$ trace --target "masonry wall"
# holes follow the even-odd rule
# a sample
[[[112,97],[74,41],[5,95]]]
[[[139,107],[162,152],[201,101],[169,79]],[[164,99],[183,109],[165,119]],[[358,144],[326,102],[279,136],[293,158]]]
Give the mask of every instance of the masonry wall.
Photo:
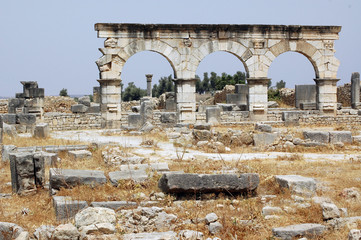
[[[3,99],[1,100],[0,101],[0,114],[4,114],[8,113],[8,101],[7,99]]]
[[[72,130],[95,129],[101,129],[101,114],[99,113],[80,114],[64,113],[45,113],[44,116],[44,122],[48,124],[51,130],[56,131]]]

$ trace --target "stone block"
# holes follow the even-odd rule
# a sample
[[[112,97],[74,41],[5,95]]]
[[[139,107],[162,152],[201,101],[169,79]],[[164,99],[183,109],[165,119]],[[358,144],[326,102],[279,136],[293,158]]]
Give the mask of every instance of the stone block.
[[[148,164],[133,164],[121,165],[120,168],[121,171],[127,171],[138,170],[149,171],[165,172],[169,171],[169,167],[167,163],[152,163]]]
[[[303,103],[316,103],[316,85],[295,85],[295,106],[296,108],[300,108],[300,104]]]
[[[322,203],[321,204],[322,212],[323,216],[323,220],[327,221],[328,220],[336,218],[339,218],[341,215],[339,208],[334,204],[332,203],[324,202]]]
[[[78,101],[79,104],[82,104],[88,107],[92,106],[91,105],[90,97],[88,96],[83,96],[79,98]]]
[[[74,200],[69,197],[59,196],[54,196],[53,199],[53,205],[55,210],[56,218],[57,221],[65,221],[70,219],[74,217],[78,212],[87,207],[88,207],[88,205],[86,201],[80,201]]]
[[[114,186],[118,186],[119,181],[122,180],[132,180],[136,182],[141,182],[146,180],[147,178],[148,180],[148,175],[146,171],[143,169],[139,169],[141,170],[127,170],[119,171],[109,172],[109,177],[110,181]]]
[[[136,202],[122,201],[108,201],[106,202],[92,202],[90,205],[93,207],[100,207],[109,208],[114,210],[126,208],[135,207],[137,206],[137,204]]]
[[[93,87],[93,102],[96,103],[100,103],[100,93],[101,95],[100,87]]]
[[[235,93],[239,94],[243,94],[244,95],[248,94],[249,90],[249,88],[247,84],[236,84],[235,87]]]
[[[132,113],[128,115],[128,126],[136,128],[140,128],[142,125],[142,116],[140,114]]]
[[[16,124],[16,118],[17,120],[16,114],[3,114],[2,117],[3,123],[5,123],[11,125]]]
[[[92,157],[92,153],[90,151],[86,150],[72,150],[74,151],[69,151],[68,153],[71,159],[75,160],[78,159],[90,158]]]
[[[215,107],[207,107],[206,110],[206,122],[212,124],[220,124],[221,120],[221,108],[217,106],[213,106]]]
[[[255,130],[263,132],[270,132],[268,133],[272,132],[272,126],[267,124],[256,123],[255,128]]]
[[[132,106],[131,110],[133,111],[131,112],[138,113],[140,112],[140,106]]]
[[[33,137],[38,138],[48,138],[50,135],[50,129],[47,123],[40,123],[35,126]]]
[[[16,146],[14,145],[3,145],[2,148],[2,161],[4,162],[8,162],[10,161],[9,154],[15,151],[16,150]]]
[[[152,124],[149,122],[145,122],[144,124],[140,129],[141,133],[142,132],[148,133],[151,132],[154,128],[153,124]]]
[[[357,72],[353,72],[351,78],[351,107],[353,108],[357,108],[360,102],[360,74]]]
[[[38,187],[43,187],[45,184],[45,162],[43,157],[39,157],[39,155],[36,155],[36,157],[34,153],[33,157],[34,167],[35,185]]]
[[[25,97],[24,93],[15,93],[15,98],[25,98]]]
[[[29,89],[34,88],[38,88],[38,83],[35,81],[22,81],[20,82],[23,86],[23,91],[24,97],[29,98],[30,96]]]
[[[158,187],[164,192],[169,193],[187,193],[194,194],[195,192],[202,193],[218,193],[222,192],[227,193],[237,193],[241,194],[253,192],[258,186],[259,182],[259,174],[247,173],[238,175],[236,174],[193,174],[185,173],[181,174],[177,173],[165,173],[161,178],[158,183]]]
[[[317,105],[316,102],[305,103],[301,102],[299,105],[301,110],[315,110],[317,109]]]
[[[29,97],[32,98],[44,98],[45,96],[45,92],[44,88],[30,88],[29,91]]]
[[[208,141],[212,138],[212,134],[211,131],[207,130],[202,130],[194,129],[193,131],[193,135],[196,140],[199,141]]]
[[[322,143],[329,143],[330,137],[330,136],[329,132],[321,131],[304,131],[303,133],[304,139],[308,139],[315,142]]]
[[[15,108],[13,109],[24,107],[24,98],[10,98],[8,101],[8,107],[11,108]],[[15,113],[17,112],[12,112]]]
[[[153,118],[153,114],[154,106],[152,102],[149,98],[142,98],[141,101],[140,113],[142,117],[142,124],[146,124],[145,123],[152,120]]]
[[[35,125],[36,123],[36,115],[34,114],[19,114],[15,115],[17,116],[17,123],[21,124],[22,125],[27,125],[27,126],[31,125]]]
[[[50,153],[42,151],[38,152],[35,152],[34,155],[34,159],[43,159],[45,166],[56,166],[56,165],[58,161],[58,154],[56,153]]]
[[[162,112],[161,115],[161,123],[171,123],[175,124],[177,121],[177,113],[175,112]]]
[[[87,110],[86,113],[100,113],[100,107],[99,103],[98,105],[93,104],[95,105],[91,105]]]
[[[273,235],[278,238],[284,240],[291,240],[296,238],[307,237],[307,238],[314,239],[321,235],[325,232],[326,228],[326,227],[320,224],[316,224],[306,223],[307,224],[302,224],[292,225],[284,227],[273,228],[272,231]]]
[[[211,129],[211,124],[207,123],[197,123],[195,124],[194,125],[194,129],[199,130],[206,130],[210,131]]]
[[[268,101],[268,108],[278,108],[279,106],[279,104],[275,101]]]
[[[169,232],[159,232],[141,233],[136,233],[126,234],[122,235],[122,239],[125,240],[173,240],[177,239],[177,233],[176,233],[172,231],[167,231]]]
[[[165,106],[166,111],[176,111],[177,109],[177,104],[175,100],[174,99],[170,99],[168,100],[167,98],[165,105],[166,103],[166,108]]]
[[[246,102],[242,101],[243,99],[241,95],[239,94],[227,94],[226,97],[226,103],[229,104],[234,104],[238,106],[238,105],[243,104]]]
[[[352,136],[351,131],[330,131],[329,133],[330,139],[330,143],[334,144],[339,142],[346,143],[352,143]]]
[[[29,191],[35,190],[35,167],[33,158],[33,154],[28,152],[15,152],[15,153],[9,153],[10,161],[11,181],[12,185],[12,189],[14,193],[25,193]]]
[[[24,232],[23,228],[13,223],[5,222],[0,222],[0,239],[3,240],[11,240],[13,239],[22,240],[17,237],[21,236],[19,235]]]
[[[274,176],[277,183],[283,188],[287,188],[291,190],[291,192],[298,194],[305,195],[312,195],[315,193],[316,189],[316,181],[312,178],[305,177],[297,175],[278,175]]]
[[[253,134],[253,138],[254,146],[258,147],[262,146],[266,146],[276,144],[279,139],[279,135],[276,133],[272,133],[264,132],[266,133],[261,133]]]
[[[282,119],[285,123],[286,126],[299,125],[300,112],[298,111],[283,111],[282,114]]]
[[[95,186],[105,184],[107,181],[103,171],[91,170],[82,170],[64,169],[50,168],[49,172],[50,186],[52,189],[56,189],[58,190],[62,187],[66,188],[70,188],[79,185],[84,185]]]
[[[77,105],[72,105],[71,107],[71,111],[74,113],[86,113],[88,109],[88,107],[82,104],[75,104]]]
[[[218,106],[222,109],[220,110],[224,112],[227,111],[233,111],[233,108],[237,105],[235,104],[229,104],[217,103],[217,107]]]

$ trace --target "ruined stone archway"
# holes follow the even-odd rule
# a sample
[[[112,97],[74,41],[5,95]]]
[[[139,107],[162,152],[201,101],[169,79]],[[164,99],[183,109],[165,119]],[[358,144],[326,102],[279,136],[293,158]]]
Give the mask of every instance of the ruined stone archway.
[[[216,51],[225,51],[236,55],[244,64],[245,68],[249,75],[249,109],[254,119],[265,119],[267,112],[267,84],[269,80],[267,77],[268,69],[274,59],[280,54],[287,51],[295,51],[303,54],[311,61],[316,71],[316,81],[318,88],[318,108],[324,112],[336,113],[336,79],[339,62],[334,56],[333,45],[342,27],[336,26],[301,26],[271,25],[220,25],[168,24],[111,24],[99,23],[94,25],[99,37],[106,38],[104,45],[100,50],[104,55],[97,62],[100,73],[100,83],[102,91],[102,101],[101,106],[103,117],[106,121],[112,121],[120,119],[120,103],[118,95],[117,86],[120,82],[120,74],[125,61],[131,56],[137,52],[146,50],[155,51],[165,56],[172,66],[175,74],[177,110],[180,122],[195,122],[195,73],[200,62],[206,55]]]

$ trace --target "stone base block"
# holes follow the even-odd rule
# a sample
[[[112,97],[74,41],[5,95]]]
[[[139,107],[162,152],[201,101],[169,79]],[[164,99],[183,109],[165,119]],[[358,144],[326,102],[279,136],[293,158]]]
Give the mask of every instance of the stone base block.
[[[78,201],[74,200],[69,197],[59,196],[54,196],[53,199],[53,205],[55,209],[56,216],[56,220],[59,221],[65,221],[70,219],[74,217],[78,212],[87,207],[88,207],[88,205],[86,201]]]

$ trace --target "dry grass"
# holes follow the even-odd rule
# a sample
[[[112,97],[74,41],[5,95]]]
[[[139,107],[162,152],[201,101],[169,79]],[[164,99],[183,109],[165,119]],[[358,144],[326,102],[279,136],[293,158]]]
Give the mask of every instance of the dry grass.
[[[68,140],[60,139],[50,138],[41,139],[43,138],[25,137],[9,137],[8,135],[4,135],[3,140],[3,144],[6,145],[14,145],[18,147],[40,146],[55,145],[74,145],[83,144],[87,145],[88,143],[83,142],[79,141]]]
[[[236,169],[239,173],[248,172],[258,173],[260,177],[260,184],[257,191],[259,196],[268,195],[276,195],[276,198],[267,200],[267,205],[283,207],[288,206],[296,210],[292,212],[284,212],[279,219],[267,220],[260,214],[264,205],[260,197],[243,198],[239,196],[235,197],[222,195],[216,196],[211,194],[200,197],[209,201],[196,201],[195,197],[182,202],[183,208],[175,207],[174,200],[170,195],[158,205],[164,208],[169,213],[175,213],[178,217],[176,230],[191,229],[205,233],[206,237],[210,237],[206,225],[202,222],[191,224],[184,221],[203,218],[209,213],[214,212],[218,215],[224,228],[218,236],[224,239],[271,239],[271,228],[300,223],[323,223],[320,206],[312,204],[309,208],[297,208],[293,206],[292,194],[278,187],[274,180],[273,175],[295,174],[315,178],[322,184],[317,193],[320,196],[328,197],[340,208],[347,208],[350,216],[361,216],[361,202],[348,201],[340,194],[344,188],[355,187],[361,189],[361,162],[357,159],[352,159],[341,161],[327,161],[309,162],[299,153],[312,151],[326,153],[339,153],[342,149],[332,148],[295,148],[291,156],[281,156],[275,159],[259,159],[247,161],[241,161],[241,155],[253,151],[251,147],[240,147],[232,150],[240,154],[240,159],[232,162],[225,161],[219,153],[219,160],[211,160],[203,156],[197,156],[192,160],[184,160],[182,154],[187,148],[180,149],[179,158],[171,162],[169,166],[172,171],[182,170],[187,173],[218,173],[224,170]],[[0,199],[0,220],[18,224],[31,232],[40,225],[47,224],[57,225],[51,198],[46,190],[40,188],[34,196],[23,196],[13,195],[11,199]],[[76,200],[84,200],[89,203],[93,201],[113,201],[118,200],[141,201],[133,196],[141,192],[148,196],[153,192],[158,192],[157,182],[160,176],[156,174],[150,180],[141,184],[130,181],[120,181],[118,187],[113,187],[110,183],[94,188],[86,186],[78,186],[71,189],[61,189],[57,194],[61,196],[69,196]],[[98,149],[91,149],[93,155],[92,159],[73,160],[65,153],[58,154],[62,159],[57,168],[103,170],[106,175],[118,168],[104,164],[101,154],[103,148]],[[5,183],[11,182],[9,164],[0,162],[0,193],[11,193],[11,186]],[[44,140],[19,138],[16,142],[19,146],[42,145],[60,145],[65,144],[63,140],[48,139]],[[319,239],[345,239],[349,230],[345,228],[338,231],[332,231]],[[159,140],[164,136],[164,132],[162,136],[147,135],[146,139]],[[4,144],[11,144],[12,139],[5,137]],[[250,220],[252,224],[246,225],[240,220]],[[79,144],[78,142],[64,141],[68,144]],[[132,151],[128,147],[123,151]]]

